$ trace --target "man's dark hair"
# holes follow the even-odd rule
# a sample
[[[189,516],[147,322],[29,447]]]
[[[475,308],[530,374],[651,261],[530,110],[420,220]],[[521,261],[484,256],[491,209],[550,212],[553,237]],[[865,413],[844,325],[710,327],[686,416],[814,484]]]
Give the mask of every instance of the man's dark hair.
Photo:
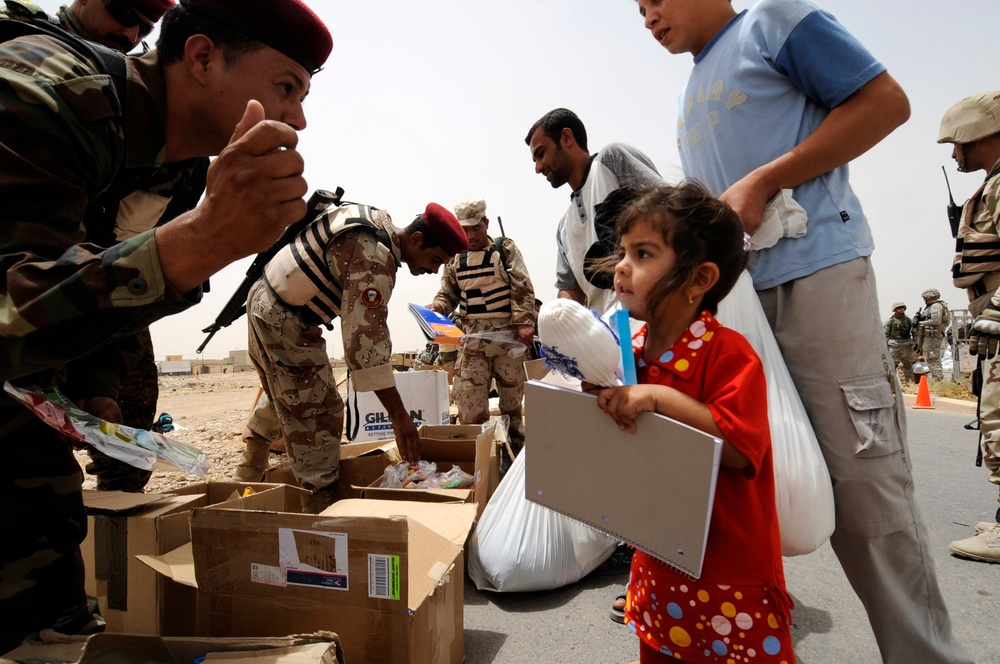
[[[223,49],[223,56],[226,64],[231,66],[246,54],[262,48],[264,44],[250,37],[244,33],[201,12],[193,11],[181,4],[177,4],[167,11],[161,22],[161,29],[156,45],[161,65],[168,65],[183,58],[185,44],[190,37],[197,34],[205,35]]]
[[[419,214],[405,227],[404,232],[411,235],[416,232],[422,233],[422,240],[421,249],[425,249],[441,247],[441,244],[430,230],[423,216]]]
[[[531,137],[539,127],[543,128],[545,134],[558,144],[563,128],[569,128],[573,134],[577,143],[584,151],[588,151],[586,130],[580,118],[571,110],[564,108],[557,108],[547,113],[534,123],[525,138],[525,143],[530,146]]]

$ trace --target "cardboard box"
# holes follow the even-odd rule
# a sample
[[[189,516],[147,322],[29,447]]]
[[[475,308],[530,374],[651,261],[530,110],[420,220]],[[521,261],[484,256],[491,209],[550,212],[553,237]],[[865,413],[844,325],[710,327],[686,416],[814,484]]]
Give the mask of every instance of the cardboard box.
[[[464,601],[464,570],[462,547],[476,518],[473,504],[437,504],[409,501],[343,500],[317,515],[198,508],[191,517],[192,543],[187,562],[157,557],[159,568],[175,577],[184,575],[184,566],[192,564],[198,587],[197,611],[199,635],[217,637],[267,636],[306,631],[332,630],[341,636],[346,662],[374,664],[460,664],[464,659],[463,619]]]
[[[475,486],[471,489],[402,489],[380,488],[382,476],[363,488],[362,497],[389,500],[444,502],[471,502],[477,505],[477,519],[481,514],[497,484],[498,462],[495,448],[496,424],[493,420],[485,429],[480,425],[424,425],[418,428],[421,447],[421,459],[435,462],[440,472],[449,471],[454,464],[475,477]]]
[[[340,477],[337,486],[337,499],[352,498],[361,498],[362,488],[381,478],[387,466],[400,463],[402,459],[394,440],[351,443],[341,443]],[[286,460],[280,464],[269,468],[264,475],[265,482],[270,483],[299,484],[290,467],[290,462]]]
[[[612,418],[598,408],[595,396],[530,380],[525,387],[526,410],[530,418],[526,436],[525,497],[646,551],[694,577],[700,575],[713,504],[722,443],[720,439],[658,414],[643,411],[636,419],[636,433],[622,432]],[[634,496],[625,486],[641,490],[646,505],[661,506],[657,509],[637,509]]]
[[[194,634],[193,591],[158,576],[135,558],[138,554],[160,555],[190,541],[189,520],[191,509],[213,505],[253,509],[300,510],[302,489],[283,485],[224,482],[204,482],[181,487],[168,495],[84,491],[84,501],[88,511],[88,535],[81,548],[85,562],[87,592],[97,597],[108,631],[136,634],[184,636]],[[246,498],[236,498],[248,488],[258,492]]]
[[[394,373],[397,388],[403,403],[418,426],[422,424],[449,424],[450,397],[447,373],[443,371],[407,371]],[[353,442],[393,439],[395,435],[389,417],[374,392],[356,392],[349,377],[346,402],[347,416],[347,437]]]
[[[6,654],[0,661],[5,662],[63,664],[96,664],[102,662],[114,662],[120,664],[174,664],[178,662],[193,662],[198,658],[211,654],[212,664],[245,662],[251,660],[256,664],[343,664],[344,658],[339,636],[327,631],[314,634],[271,638],[214,639],[210,638],[142,636],[105,633],[87,637],[61,637],[51,634],[52,642],[38,642],[23,646]]]

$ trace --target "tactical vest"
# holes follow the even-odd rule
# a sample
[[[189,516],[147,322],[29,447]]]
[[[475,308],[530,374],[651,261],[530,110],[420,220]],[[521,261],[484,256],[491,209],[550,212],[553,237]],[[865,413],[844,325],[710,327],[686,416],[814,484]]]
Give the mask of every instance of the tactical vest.
[[[984,183],[968,201],[964,207],[956,242],[956,253],[953,263],[953,284],[959,288],[966,288],[982,278],[984,274],[1000,271],[1000,236],[995,225],[987,232],[978,232],[974,225],[977,208],[984,190],[992,179],[1000,176],[1000,171],[992,171]]]
[[[318,324],[328,323],[340,315],[343,287],[335,278],[326,260],[326,251],[337,236],[351,229],[359,227],[371,229],[379,242],[389,249],[395,260],[390,237],[384,226],[392,221],[385,211],[366,205],[352,203],[329,210],[320,215],[269,261],[264,270],[264,276],[271,288],[284,303],[291,307],[303,307],[308,314],[306,318]]]
[[[899,318],[892,316],[887,323],[888,333],[887,339],[894,340],[902,339],[909,340],[911,336],[911,322],[909,318],[905,317]]]
[[[501,252],[492,246],[485,250],[464,252],[458,256],[456,270],[457,286],[462,295],[459,304],[459,313],[464,318],[491,318],[509,316],[512,310],[510,283]]]

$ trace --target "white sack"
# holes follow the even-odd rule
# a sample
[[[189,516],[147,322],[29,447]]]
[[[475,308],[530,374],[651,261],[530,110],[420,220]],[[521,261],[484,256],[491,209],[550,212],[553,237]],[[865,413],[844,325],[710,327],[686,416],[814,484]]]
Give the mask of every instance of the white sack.
[[[615,539],[549,509],[525,499],[525,461],[528,450],[527,445],[516,458],[484,510],[468,545],[468,574],[479,590],[510,592],[549,590],[572,584],[587,575],[611,555],[618,543]]]
[[[717,318],[724,325],[741,333],[750,343],[761,358],[766,375],[768,406],[775,468],[776,496],[783,556],[794,556],[810,553],[820,547],[833,532],[835,523],[834,502],[831,480],[814,432],[753,287],[751,276],[745,270],[730,294],[720,303]]]

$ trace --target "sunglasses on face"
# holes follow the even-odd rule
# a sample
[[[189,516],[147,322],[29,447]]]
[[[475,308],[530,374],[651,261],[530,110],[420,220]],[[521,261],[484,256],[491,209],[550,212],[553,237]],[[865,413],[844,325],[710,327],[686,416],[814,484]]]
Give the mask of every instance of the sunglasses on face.
[[[129,28],[138,26],[138,34],[140,38],[144,38],[150,34],[154,25],[143,18],[124,0],[103,0],[105,8],[113,19],[124,27]]]

